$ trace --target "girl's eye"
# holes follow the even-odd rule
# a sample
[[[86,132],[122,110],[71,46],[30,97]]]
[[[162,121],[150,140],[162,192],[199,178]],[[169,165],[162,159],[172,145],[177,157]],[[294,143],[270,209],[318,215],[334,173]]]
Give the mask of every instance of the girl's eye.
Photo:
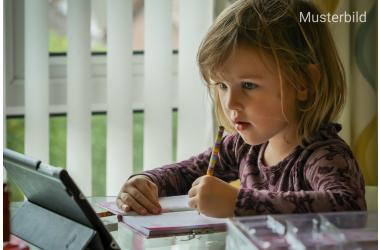
[[[242,87],[246,89],[255,89],[257,86],[257,84],[249,82],[242,82]]]
[[[227,89],[227,85],[223,83],[219,82],[220,83],[217,83],[218,88],[223,89],[221,90],[226,90]]]

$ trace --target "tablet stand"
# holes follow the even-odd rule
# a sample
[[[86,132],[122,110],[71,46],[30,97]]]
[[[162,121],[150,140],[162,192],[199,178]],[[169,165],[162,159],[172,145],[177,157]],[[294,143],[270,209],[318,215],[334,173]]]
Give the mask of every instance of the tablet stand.
[[[103,249],[103,247],[99,236],[96,231],[77,222],[55,213],[42,207],[28,201],[25,201],[22,207],[18,208],[12,217],[11,226],[11,232],[16,236],[42,249]]]

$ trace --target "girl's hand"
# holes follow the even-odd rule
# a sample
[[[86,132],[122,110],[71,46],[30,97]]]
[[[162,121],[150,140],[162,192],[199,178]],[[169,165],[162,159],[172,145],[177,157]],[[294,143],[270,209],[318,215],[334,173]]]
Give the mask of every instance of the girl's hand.
[[[234,215],[235,204],[239,191],[240,190],[223,181],[213,176],[208,176],[206,175],[201,177],[194,181],[192,187],[189,191],[189,206],[196,209],[203,214],[207,216],[216,217],[230,217]]]
[[[128,212],[132,210],[138,213],[138,214],[145,215],[149,213],[155,214],[159,214],[161,211],[161,207],[159,203],[158,193],[158,189],[155,183],[153,183],[149,177],[142,175],[137,175],[128,180],[122,187],[121,191],[118,195],[116,202],[118,207],[124,211]]]

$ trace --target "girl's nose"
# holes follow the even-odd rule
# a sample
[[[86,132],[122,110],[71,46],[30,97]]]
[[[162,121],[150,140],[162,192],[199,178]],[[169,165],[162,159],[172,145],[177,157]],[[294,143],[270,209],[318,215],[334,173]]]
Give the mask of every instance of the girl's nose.
[[[242,108],[242,102],[241,104],[242,99],[238,92],[236,91],[229,91],[228,95],[227,93],[226,103],[225,103],[227,108],[230,110],[241,110]]]

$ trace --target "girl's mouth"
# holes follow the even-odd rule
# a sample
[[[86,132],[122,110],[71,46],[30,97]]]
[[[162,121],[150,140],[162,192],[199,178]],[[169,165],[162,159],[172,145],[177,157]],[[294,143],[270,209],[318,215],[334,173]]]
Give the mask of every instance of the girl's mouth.
[[[250,126],[250,123],[246,122],[242,122],[238,121],[240,122],[234,122],[234,126],[237,131],[242,131],[246,129]]]

